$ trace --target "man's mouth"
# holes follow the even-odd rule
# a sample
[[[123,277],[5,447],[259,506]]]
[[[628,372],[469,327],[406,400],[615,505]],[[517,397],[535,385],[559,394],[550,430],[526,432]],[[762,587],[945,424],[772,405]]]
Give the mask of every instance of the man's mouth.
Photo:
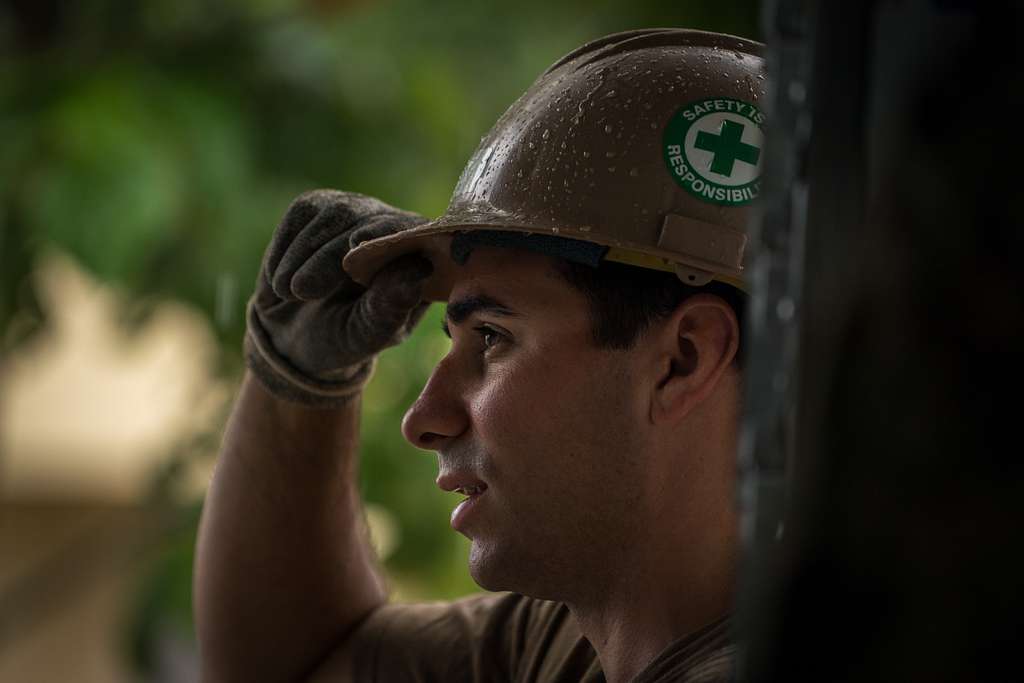
[[[468,471],[448,471],[442,470],[436,481],[438,487],[445,491],[452,492],[456,492],[468,496],[478,495],[487,489],[487,484],[483,482],[480,478]]]
[[[483,483],[476,485],[464,486],[460,486],[454,489],[454,492],[456,492],[466,496],[471,497],[479,494],[486,490],[487,486]]]
[[[451,516],[451,526],[456,530],[465,534],[467,521],[471,516],[473,510],[489,486],[467,472],[454,473],[448,472],[438,477],[437,483],[442,490],[458,493],[466,497],[455,506]]]

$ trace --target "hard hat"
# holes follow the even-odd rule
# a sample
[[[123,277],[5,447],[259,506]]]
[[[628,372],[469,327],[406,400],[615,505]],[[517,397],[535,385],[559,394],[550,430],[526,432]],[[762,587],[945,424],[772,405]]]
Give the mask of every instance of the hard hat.
[[[677,273],[684,283],[700,286],[715,279],[742,288],[746,222],[750,205],[760,192],[764,115],[758,105],[764,94],[764,68],[760,43],[728,35],[685,29],[649,29],[614,34],[583,45],[551,66],[502,116],[483,139],[463,171],[446,212],[438,219],[396,234],[359,244],[347,254],[342,265],[353,278],[365,285],[382,266],[401,254],[419,250],[432,261],[435,271],[425,290],[428,300],[446,300],[458,265],[451,259],[451,234],[464,231],[496,231],[554,236],[605,246],[604,259]]]

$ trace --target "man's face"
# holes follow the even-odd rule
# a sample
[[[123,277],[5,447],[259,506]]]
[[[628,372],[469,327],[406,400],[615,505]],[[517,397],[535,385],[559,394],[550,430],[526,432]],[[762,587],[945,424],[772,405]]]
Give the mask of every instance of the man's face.
[[[516,250],[480,247],[461,270],[449,298],[447,324],[453,341],[448,355],[439,362],[422,393],[405,416],[402,432],[415,446],[438,451],[439,483],[443,488],[486,486],[453,516],[453,526],[472,540],[469,570],[479,585],[492,590],[512,589],[541,598],[569,599],[574,591],[593,590],[629,556],[630,544],[642,542],[645,492],[653,486],[645,477],[649,445],[647,392],[639,372],[641,357],[636,352],[596,349],[592,340],[587,301],[555,272],[551,258]]]

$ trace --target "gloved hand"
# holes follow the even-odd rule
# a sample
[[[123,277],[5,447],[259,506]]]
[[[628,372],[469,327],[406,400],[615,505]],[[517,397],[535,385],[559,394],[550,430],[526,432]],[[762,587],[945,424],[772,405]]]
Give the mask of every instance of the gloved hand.
[[[429,261],[416,253],[400,257],[380,271],[367,289],[352,280],[342,268],[342,260],[348,250],[363,242],[425,223],[424,217],[394,208],[370,196],[333,190],[315,190],[301,195],[291,204],[267,248],[254,294],[248,306],[245,351],[247,365],[269,390],[280,397],[312,406],[331,407],[340,405],[360,392],[371,376],[379,352],[404,340],[421,317],[429,304],[421,301],[423,283],[433,269]]]

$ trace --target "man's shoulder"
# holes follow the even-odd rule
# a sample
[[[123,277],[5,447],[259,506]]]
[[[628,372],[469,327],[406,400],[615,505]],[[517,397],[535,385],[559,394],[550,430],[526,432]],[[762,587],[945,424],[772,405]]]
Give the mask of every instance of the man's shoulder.
[[[363,624],[363,629],[402,633],[412,629],[417,632],[426,625],[441,628],[447,627],[463,629],[474,635],[487,635],[492,629],[513,627],[530,632],[537,630],[549,631],[554,630],[579,633],[565,603],[539,599],[512,592],[492,592],[469,595],[454,600],[414,603],[388,603],[378,608]]]
[[[314,677],[315,680],[397,681],[406,680],[526,681],[603,681],[596,654],[581,633],[564,603],[533,598],[515,593],[484,593],[446,602],[383,605],[370,614],[345,641],[343,654],[334,655],[335,665],[328,667],[336,673],[343,668],[351,671],[351,678]]]
[[[726,683],[731,680],[736,649],[733,638],[731,618],[726,615],[687,635],[676,640],[666,648],[635,678],[633,683]]]

